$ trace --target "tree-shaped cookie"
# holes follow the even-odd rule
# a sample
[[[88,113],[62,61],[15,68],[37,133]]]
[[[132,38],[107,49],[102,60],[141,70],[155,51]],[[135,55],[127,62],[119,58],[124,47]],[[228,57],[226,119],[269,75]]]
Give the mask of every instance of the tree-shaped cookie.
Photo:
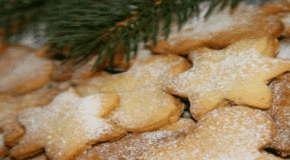
[[[269,145],[275,135],[275,125],[271,118],[265,115],[263,112],[246,107],[238,106],[233,107],[220,108],[213,111],[202,117],[198,122],[193,134],[189,134],[186,138],[176,143],[167,143],[166,147],[158,150],[152,150],[143,153],[139,159],[150,160],[172,160],[176,159],[191,160],[261,160],[279,160],[279,158],[261,151],[261,150]]]
[[[118,74],[92,78],[91,80],[77,87],[78,91],[84,96],[96,93],[118,93],[120,96],[120,105],[113,114],[109,117],[120,126],[131,132],[141,132],[155,130],[163,126],[177,121],[182,111],[182,105],[179,100],[171,95],[164,92],[161,89],[164,83],[170,79],[187,70],[191,67],[190,63],[185,58],[175,55],[155,55],[146,60],[137,62],[126,72]]]
[[[96,94],[81,98],[73,88],[59,95],[48,105],[42,108],[38,107],[30,108],[23,110],[18,113],[19,122],[24,126],[26,133],[19,143],[11,149],[10,153],[13,157],[22,158],[32,155],[39,152],[44,149],[47,156],[52,159],[61,160],[72,159],[90,147],[90,144],[94,144],[101,141],[113,140],[127,133],[125,130],[110,122],[104,119],[107,115],[117,107],[119,103],[119,96],[115,94]]]
[[[205,48],[201,48],[191,52],[188,58],[194,63],[194,67],[172,79],[165,84],[163,89],[168,93],[188,98],[190,102],[190,111],[194,118],[199,119],[205,114],[213,109],[225,106],[229,106],[230,103],[246,105],[258,108],[266,109],[271,106],[271,89],[266,85],[269,80],[285,72],[290,70],[290,61],[288,60],[273,58],[277,50],[278,43],[275,38],[263,37],[265,38],[251,39],[244,39],[222,50],[213,50]]]

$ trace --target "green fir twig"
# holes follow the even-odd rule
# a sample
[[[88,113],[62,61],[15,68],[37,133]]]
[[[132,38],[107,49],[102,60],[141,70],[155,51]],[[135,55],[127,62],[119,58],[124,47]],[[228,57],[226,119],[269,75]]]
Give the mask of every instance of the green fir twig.
[[[111,67],[114,57],[114,52],[118,44],[121,44],[119,51],[126,50],[127,61],[131,60],[130,53],[132,50],[137,55],[138,45],[142,40],[144,43],[151,42],[155,45],[158,41],[157,36],[162,31],[166,39],[170,33],[170,27],[173,22],[171,17],[176,16],[179,28],[180,30],[183,24],[188,18],[199,14],[199,9],[198,4],[205,0],[103,0],[99,1],[95,0],[21,0],[2,0],[0,3],[0,12],[1,18],[0,28],[4,29],[5,40],[10,39],[13,35],[22,34],[25,29],[31,27],[36,23],[43,22],[47,23],[46,36],[50,38],[47,44],[51,45],[51,52],[59,52],[65,47],[70,46],[70,52],[66,57],[66,61],[77,58],[86,59],[93,53],[97,53],[99,55],[94,67],[101,65],[108,56],[111,60]],[[209,16],[213,9],[220,5],[222,10],[230,2],[232,9],[240,0],[211,0],[211,4],[206,16]],[[13,30],[13,25],[19,26]],[[160,28],[160,23],[163,23],[162,28]],[[33,31],[38,28],[32,28]]]

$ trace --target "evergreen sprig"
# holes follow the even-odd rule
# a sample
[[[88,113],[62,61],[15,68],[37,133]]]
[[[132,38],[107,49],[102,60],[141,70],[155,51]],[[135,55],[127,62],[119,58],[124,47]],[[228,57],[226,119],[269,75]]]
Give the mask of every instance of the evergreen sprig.
[[[189,18],[199,14],[199,9],[198,4],[205,0],[103,0],[99,1],[95,0],[21,0],[2,0],[0,3],[0,11],[1,19],[0,28],[5,29],[5,36],[6,40],[15,34],[21,34],[27,28],[33,26],[32,24],[42,22],[47,22],[46,32],[49,39],[48,43],[52,48],[51,52],[58,52],[70,45],[70,51],[66,58],[67,61],[81,56],[82,60],[88,58],[93,52],[99,55],[94,67],[99,66],[108,56],[111,60],[111,65],[114,58],[114,52],[117,46],[120,45],[119,51],[126,50],[127,60],[130,61],[130,53],[133,51],[136,55],[138,48],[139,41],[148,42],[157,43],[157,36],[162,31],[166,39],[170,33],[170,28],[173,16],[177,17],[179,29],[181,29],[183,23]],[[220,5],[222,10],[229,2],[232,8],[235,7],[240,0],[211,0],[211,5],[206,16],[210,14],[213,9]],[[38,28],[31,28],[34,30]]]

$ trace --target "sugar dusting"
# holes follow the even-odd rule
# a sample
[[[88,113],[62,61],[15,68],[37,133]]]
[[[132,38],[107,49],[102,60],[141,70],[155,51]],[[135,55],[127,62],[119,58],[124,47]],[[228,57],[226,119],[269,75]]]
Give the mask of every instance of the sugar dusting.
[[[87,97],[81,98],[77,95],[70,89],[70,90],[57,96],[52,102],[51,104],[42,108],[39,107],[31,108],[24,110],[19,113],[19,119],[20,123],[24,126],[26,130],[26,134],[24,138],[20,141],[20,144],[31,143],[41,143],[41,145],[44,145],[46,152],[50,154],[55,153],[53,156],[55,158],[64,156],[66,148],[75,143],[86,143],[92,140],[96,141],[111,130],[112,126],[107,124],[107,121],[98,117],[100,111],[102,106],[102,101],[97,95],[92,95]],[[43,141],[39,142],[40,139],[43,139]]]
[[[279,43],[280,45],[279,53],[277,54],[277,58],[279,58],[290,59],[290,47],[289,43]]]
[[[132,81],[138,82],[140,81],[145,81],[137,87],[146,89],[151,88],[159,89],[160,88],[156,88],[156,84],[160,84],[158,85],[161,86],[168,80],[173,77],[178,75],[178,73],[176,73],[172,72],[172,70],[183,67],[181,66],[184,65],[189,65],[187,61],[183,58],[178,56],[172,55],[168,55],[164,56],[163,55],[159,56],[153,56],[149,59],[148,60],[142,61],[135,63],[132,67],[128,72],[132,77],[131,76]],[[146,81],[143,80],[145,79]]]
[[[272,107],[266,112],[270,115],[271,115],[275,122],[277,129],[277,133],[271,145],[271,147],[282,153],[284,155],[289,155],[290,141],[290,103],[289,99],[290,89],[290,74],[286,72],[286,74],[280,76],[270,84],[270,87],[272,91],[273,99]]]
[[[90,150],[83,154],[83,156],[79,157],[78,160],[83,160],[92,159],[93,157],[97,157],[100,159],[120,160],[118,159],[135,160],[140,155],[144,152],[151,150],[153,150],[164,147],[164,144],[171,143],[175,143],[182,140],[186,135],[192,133],[195,123],[190,119],[186,119],[184,118],[179,120],[179,121],[164,128],[164,130],[159,130],[150,132],[138,133],[133,133],[129,134],[122,138],[117,141],[103,143],[95,146]]]
[[[231,10],[228,6],[221,11],[217,9],[214,9],[212,14],[207,18],[204,17],[209,9],[211,3],[205,2],[200,4],[200,14],[190,19],[184,24],[182,29],[178,32],[177,25],[172,26],[172,33],[169,37],[169,42],[174,45],[175,40],[180,41],[181,40],[197,38],[198,39],[202,39],[217,35],[220,32],[225,31],[232,30],[244,25],[248,24],[251,19],[255,17],[254,11],[250,11],[253,9],[253,5],[248,5],[242,2],[238,7],[237,11],[231,14]],[[178,37],[177,39],[174,37]],[[215,7],[218,8],[220,7]]]
[[[105,77],[98,78],[98,77],[94,78],[88,83],[89,87],[87,87],[89,94],[100,92],[112,92],[123,93],[134,92],[140,90],[159,90],[165,82],[181,73],[190,68],[190,65],[186,59],[175,55],[154,55],[147,59],[138,61],[132,65],[130,69],[126,72]]]
[[[165,149],[156,150],[143,154],[141,158],[144,159],[190,159],[213,160],[219,160],[230,159],[243,160],[245,159],[254,160],[265,155],[260,152],[259,150],[267,146],[270,142],[275,132],[274,125],[270,118],[260,111],[238,106],[239,107],[223,108],[217,109],[202,117],[197,126],[193,134],[189,135],[183,140],[175,144],[166,144]]]
[[[280,59],[276,59],[271,57],[263,56],[259,53],[253,48],[249,49],[245,51],[240,51],[232,50],[236,48],[228,48],[222,51],[218,51],[206,52],[201,54],[197,51],[193,51],[190,55],[193,59],[192,59],[194,66],[189,70],[183,73],[172,79],[166,83],[164,88],[166,91],[170,90],[174,90],[174,94],[189,97],[189,99],[197,104],[200,104],[201,97],[205,97],[209,100],[217,97],[209,96],[218,93],[218,96],[228,98],[227,93],[232,90],[238,88],[249,85],[254,82],[258,82],[263,83],[266,81],[267,74],[271,73],[276,70],[280,70],[278,69],[282,66],[279,64],[290,63],[288,61]],[[204,106],[196,105],[197,110],[201,109]]]

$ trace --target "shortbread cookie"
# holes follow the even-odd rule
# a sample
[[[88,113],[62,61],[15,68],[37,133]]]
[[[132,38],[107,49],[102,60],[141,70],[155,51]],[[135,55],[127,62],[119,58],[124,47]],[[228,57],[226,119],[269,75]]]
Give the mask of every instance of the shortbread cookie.
[[[53,62],[49,60],[39,57],[35,54],[29,54],[25,53],[22,57],[17,56],[14,58],[15,51],[11,52],[7,48],[7,53],[3,55],[3,59],[2,57],[0,61],[2,67],[2,64],[4,68],[1,72],[0,77],[1,80],[0,83],[0,92],[6,92],[16,94],[22,94],[42,87],[50,81],[52,72],[54,67]]]
[[[180,101],[176,98],[168,94],[161,91],[161,88],[165,82],[190,68],[190,65],[186,59],[175,55],[156,55],[144,61],[136,62],[127,72],[103,77],[94,77],[87,82],[76,87],[83,97],[95,93],[118,93],[120,96],[120,105],[110,117],[114,122],[131,132],[139,132],[155,130],[167,124],[173,123],[179,119],[183,107]]]
[[[80,93],[84,96],[92,94],[98,92],[109,92],[121,93],[134,92],[140,90],[157,90],[161,88],[163,84],[171,78],[176,76],[181,73],[189,69],[190,69],[191,65],[186,59],[179,56],[173,55],[155,55],[150,58],[144,61],[139,61],[141,62],[136,63],[126,72],[114,75],[101,77],[94,77],[92,78],[84,84],[78,86],[77,88]]]
[[[81,98],[80,98],[78,94],[74,89],[70,88],[68,91],[59,95],[48,105],[42,108],[38,107],[29,108],[18,112],[18,117],[19,121],[24,127],[26,131],[24,137],[20,140],[19,144],[13,147],[10,152],[10,155],[17,158],[24,158],[37,153],[44,149],[46,154],[50,159],[60,160],[72,159],[90,147],[90,145],[102,141],[113,140],[127,133],[126,131],[111,122],[104,119],[107,115],[117,107],[119,103],[119,96],[115,94],[96,94]]]
[[[260,9],[265,12],[269,14],[270,14],[274,15],[282,12],[290,12],[290,1],[286,0],[275,0],[277,1],[272,1],[264,4],[260,6]]]
[[[16,117],[17,111],[20,107],[19,105],[15,104],[11,104],[3,102],[1,102],[0,105],[0,128],[2,131],[3,138],[2,145],[4,145],[4,144],[11,147],[17,144],[24,133],[25,132],[23,127],[18,124],[17,119],[17,115]]]
[[[271,143],[271,147],[280,152],[282,156],[285,156],[290,155],[290,114],[289,116],[290,110],[290,102],[289,98],[290,92],[290,73],[287,73],[276,78],[270,85],[270,87],[272,91],[273,97],[273,101],[272,106],[267,112],[273,119],[276,125],[277,129],[277,133],[275,137],[273,142]]]
[[[37,90],[33,91],[17,97],[18,103],[20,106],[20,108],[18,110],[27,108],[32,107],[36,107],[36,106],[40,107],[48,105],[54,98],[56,96],[61,93],[65,91],[69,88],[70,84],[67,82],[53,82],[51,81],[46,84],[41,88]]]
[[[266,85],[268,81],[285,72],[290,70],[290,62],[289,60],[273,58],[277,50],[278,42],[276,38],[263,37],[265,38],[251,39],[244,39],[222,50],[213,50],[205,48],[201,48],[191,52],[189,58],[194,64],[193,68],[177,76],[166,83],[163,88],[168,93],[188,98],[190,102],[190,110],[193,117],[198,120],[205,114],[214,109],[220,107],[229,106],[230,102],[235,104],[246,105],[257,108],[266,109],[271,106],[271,89]]]
[[[0,64],[2,67],[0,71],[0,75],[8,75],[12,67],[13,68],[14,68],[26,57],[32,53],[33,53],[34,50],[28,47],[21,45],[9,45],[4,48],[3,51],[0,56]],[[9,66],[10,68],[8,68]]]
[[[278,17],[270,15],[266,13],[261,11],[258,7],[248,5],[241,3],[232,11],[229,6],[221,11],[217,7],[210,16],[206,20],[204,17],[209,7],[209,3],[204,3],[200,5],[201,11],[198,17],[193,18],[188,21],[184,24],[182,29],[179,31],[173,27],[168,39],[159,41],[156,46],[150,45],[149,44],[149,48],[154,52],[162,54],[188,54],[191,49],[202,47],[208,47],[218,49],[222,49],[235,42],[245,38],[255,38],[259,37],[268,36],[279,37],[283,33],[284,27],[282,23]]]
[[[290,36],[290,14],[289,16],[290,8],[290,1],[286,0],[278,0],[280,1],[275,1],[269,2],[260,6],[260,9],[268,14],[275,15],[280,18],[283,23],[285,27],[285,29],[283,33],[282,32],[282,36],[286,37]]]
[[[15,109],[19,107],[19,106],[15,104],[11,104],[3,102],[0,102],[0,129],[2,133],[0,133],[0,158],[1,158],[8,154],[10,149],[9,150],[8,146],[12,146],[19,142],[20,139],[23,135],[25,131],[24,131],[23,127],[22,127],[18,124],[16,115],[16,111]]]
[[[275,125],[271,118],[267,116],[259,110],[255,110],[247,107],[235,106],[236,107],[219,108],[203,116],[198,122],[193,134],[189,134],[186,138],[176,143],[167,143],[164,148],[151,150],[143,153],[139,159],[154,160],[169,160],[178,159],[189,160],[193,159],[204,160],[263,160],[278,160],[279,158],[260,151],[269,145],[275,135]]]
[[[152,132],[136,133],[129,134],[122,138],[116,141],[112,142],[108,142],[97,145],[83,154],[78,160],[90,160],[97,159],[106,160],[111,159],[109,160],[130,159],[136,159],[138,155],[142,154],[145,151],[161,148],[164,143],[174,143],[183,139],[187,134],[191,134],[193,131],[195,126],[195,122],[191,119],[187,118],[181,118],[180,120],[172,124],[171,124]]]
[[[110,115],[110,119],[115,122],[120,126],[124,128],[130,132],[142,132],[155,130],[167,124],[175,123],[180,117],[179,117],[182,113],[183,107],[182,103],[176,98],[160,90],[152,91],[141,90],[141,91],[132,92],[126,93],[119,93],[120,97],[120,106]]]

